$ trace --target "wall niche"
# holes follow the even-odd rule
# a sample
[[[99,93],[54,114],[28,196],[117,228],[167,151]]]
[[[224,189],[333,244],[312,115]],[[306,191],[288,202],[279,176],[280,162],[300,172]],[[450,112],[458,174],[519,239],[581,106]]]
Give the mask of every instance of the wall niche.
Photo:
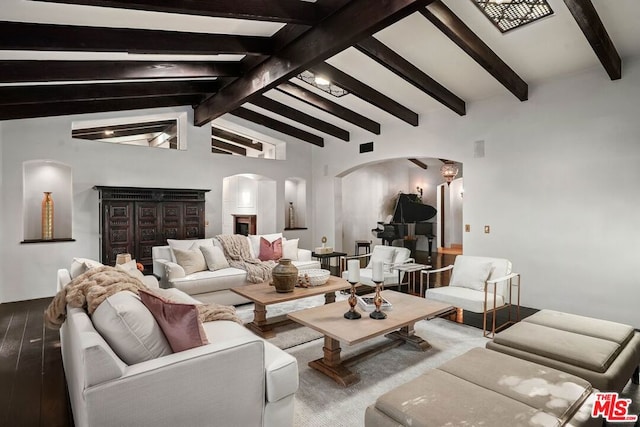
[[[285,230],[306,229],[307,218],[306,187],[306,180],[296,177],[290,177],[285,180]],[[291,212],[291,207],[293,208],[293,212]]]
[[[23,163],[23,243],[31,243],[73,241],[72,237],[73,209],[72,177],[72,171],[70,166],[63,163],[51,160],[32,160]],[[43,239],[42,222],[42,202],[45,192],[50,192],[53,200],[53,233],[52,238]]]

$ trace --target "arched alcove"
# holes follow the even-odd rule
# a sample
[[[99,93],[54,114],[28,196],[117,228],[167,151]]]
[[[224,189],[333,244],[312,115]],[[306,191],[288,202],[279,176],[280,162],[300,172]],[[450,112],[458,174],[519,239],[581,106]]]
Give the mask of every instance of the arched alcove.
[[[238,174],[223,178],[222,233],[227,234],[236,234],[238,222],[254,221],[255,229],[249,229],[249,234],[263,234],[273,232],[276,228],[276,181],[260,175],[252,174]]]
[[[306,228],[307,220],[307,187],[306,180],[298,177],[290,177],[285,180],[284,199],[285,197],[285,230],[304,229]],[[290,207],[293,207],[293,218],[290,218]]]
[[[72,171],[70,166],[63,163],[51,160],[34,160],[23,162],[23,242],[27,243],[47,241],[59,241],[72,240],[73,204],[72,181]],[[51,192],[54,205],[53,239],[42,240],[42,203],[44,192]]]
[[[338,174],[339,182],[336,189],[336,220],[340,217],[342,229],[335,232],[342,237],[342,249],[347,250],[354,247],[355,240],[370,240],[375,244],[383,244],[373,230],[390,215],[394,214],[395,201],[399,192],[419,195],[423,203],[438,208],[440,197],[439,189],[444,180],[440,172],[442,161],[436,158],[419,158],[426,168],[417,166],[406,158],[397,158],[363,164]],[[452,220],[449,225],[456,236],[454,240],[462,237],[462,207],[460,203],[456,208],[456,222]],[[417,235],[416,250],[428,251],[429,247],[428,240],[425,236]],[[431,221],[433,235],[438,235],[440,216],[436,215]],[[402,245],[402,241],[395,241],[395,245]],[[437,247],[434,240],[433,251]]]

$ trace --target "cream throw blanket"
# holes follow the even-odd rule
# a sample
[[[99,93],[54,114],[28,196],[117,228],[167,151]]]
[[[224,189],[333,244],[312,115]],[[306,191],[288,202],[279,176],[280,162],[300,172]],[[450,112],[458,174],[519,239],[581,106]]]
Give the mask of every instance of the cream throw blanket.
[[[231,267],[241,269],[247,271],[247,280],[251,283],[260,283],[271,280],[272,269],[276,266],[276,261],[262,261],[251,256],[250,252],[248,239],[244,236],[240,235],[218,235],[216,237],[223,247],[224,253]]]
[[[72,307],[83,308],[91,315],[100,304],[108,297],[118,292],[127,290],[137,294],[140,289],[148,289],[140,280],[110,266],[105,266],[91,269],[71,281],[61,290],[57,293],[48,307],[45,311],[45,323],[48,327],[58,329],[66,319],[66,308],[67,304]],[[217,320],[231,320],[242,324],[241,320],[237,317],[235,307],[214,304],[197,305],[199,312],[199,317],[202,322]]]

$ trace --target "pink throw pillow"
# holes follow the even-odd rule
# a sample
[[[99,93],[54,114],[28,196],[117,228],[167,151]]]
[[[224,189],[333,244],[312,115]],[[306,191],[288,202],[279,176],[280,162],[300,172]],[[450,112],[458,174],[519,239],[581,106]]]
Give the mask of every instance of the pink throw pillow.
[[[282,240],[280,237],[272,242],[270,242],[265,239],[261,236],[260,243],[260,252],[258,257],[261,261],[274,260],[279,260],[282,256]]]
[[[141,290],[138,292],[142,302],[149,310],[159,325],[174,353],[203,345],[209,343],[201,323],[197,306],[192,304],[177,303],[168,300],[147,290]]]

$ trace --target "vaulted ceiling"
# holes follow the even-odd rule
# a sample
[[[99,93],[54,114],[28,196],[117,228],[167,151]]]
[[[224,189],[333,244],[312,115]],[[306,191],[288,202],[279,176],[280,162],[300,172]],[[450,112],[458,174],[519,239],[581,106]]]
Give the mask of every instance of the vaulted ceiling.
[[[640,3],[636,0],[548,0],[555,14],[502,35],[470,0],[318,0],[314,2],[297,0],[196,0],[169,2],[162,0],[4,0],[0,15],[0,120],[186,105],[194,107],[194,123],[200,127],[228,114],[253,124],[257,128],[287,135],[321,147],[327,137],[348,142],[354,130],[374,136],[384,134],[385,125],[395,121],[407,126],[419,126],[423,117],[435,109],[444,109],[464,117],[470,103],[505,93],[522,103],[535,94],[529,88],[551,78],[598,66],[611,81],[624,77],[623,59],[640,55]],[[306,69],[327,78],[350,94],[337,98],[294,77]]]

